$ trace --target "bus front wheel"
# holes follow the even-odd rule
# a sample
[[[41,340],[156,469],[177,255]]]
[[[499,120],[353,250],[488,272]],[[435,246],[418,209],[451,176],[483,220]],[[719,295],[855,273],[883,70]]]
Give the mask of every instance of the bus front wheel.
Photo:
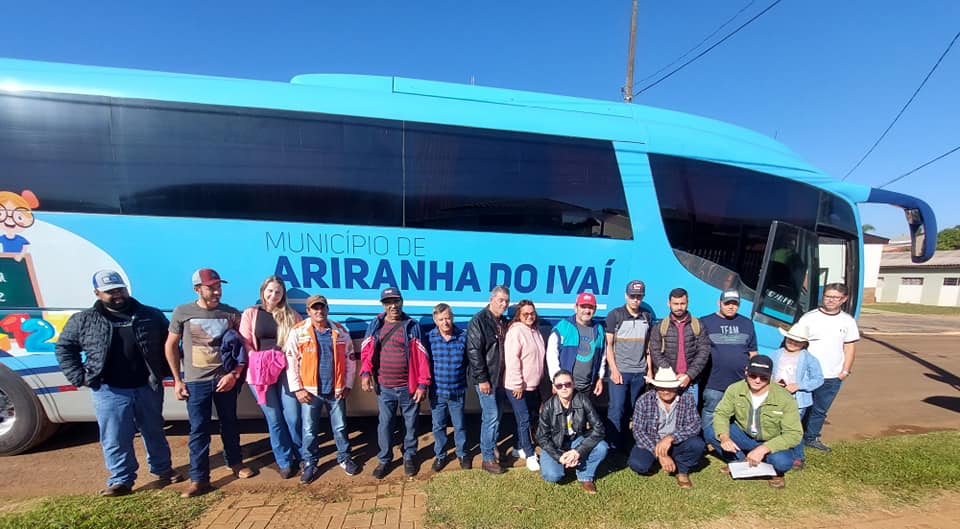
[[[40,402],[34,393],[19,376],[4,365],[0,364],[0,456],[15,455],[24,452],[46,440],[56,431],[58,425],[49,420]]]

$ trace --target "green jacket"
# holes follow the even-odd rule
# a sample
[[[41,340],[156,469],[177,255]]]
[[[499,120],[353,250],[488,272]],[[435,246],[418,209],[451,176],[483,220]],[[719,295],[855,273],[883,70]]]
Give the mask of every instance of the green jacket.
[[[794,398],[787,390],[776,384],[770,384],[767,398],[760,407],[759,432],[754,438],[765,443],[772,453],[792,448],[800,443],[803,435],[798,407]],[[715,409],[713,424],[717,439],[722,434],[729,434],[730,421],[732,417],[739,427],[749,435],[750,416],[753,412],[749,387],[744,379],[729,386]]]

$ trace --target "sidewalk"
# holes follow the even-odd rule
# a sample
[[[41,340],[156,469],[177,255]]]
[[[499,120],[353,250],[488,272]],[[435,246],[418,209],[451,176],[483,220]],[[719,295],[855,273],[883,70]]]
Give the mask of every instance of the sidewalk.
[[[313,500],[298,490],[269,493],[245,493],[228,496],[204,515],[192,528],[197,529],[403,529],[420,529],[426,508],[426,498],[420,481],[355,487],[348,490],[343,498],[333,498],[338,501]]]

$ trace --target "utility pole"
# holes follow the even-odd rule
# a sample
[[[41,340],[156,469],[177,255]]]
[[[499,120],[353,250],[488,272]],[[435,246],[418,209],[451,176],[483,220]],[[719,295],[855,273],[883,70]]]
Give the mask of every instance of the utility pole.
[[[635,44],[638,6],[638,0],[632,0],[632,11],[630,27],[626,75],[626,79],[623,91],[623,100],[628,103],[633,102],[633,83],[635,55]]]

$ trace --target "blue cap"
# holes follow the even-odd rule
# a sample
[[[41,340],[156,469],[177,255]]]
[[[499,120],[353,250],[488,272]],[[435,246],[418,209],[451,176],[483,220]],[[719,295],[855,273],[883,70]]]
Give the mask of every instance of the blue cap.
[[[95,273],[92,280],[94,288],[99,291],[104,292],[121,288],[126,288],[127,286],[123,279],[118,272],[111,270],[100,270]]]
[[[394,287],[387,287],[381,291],[380,299],[382,303],[385,299],[395,298],[402,298],[401,292],[398,288]]]

